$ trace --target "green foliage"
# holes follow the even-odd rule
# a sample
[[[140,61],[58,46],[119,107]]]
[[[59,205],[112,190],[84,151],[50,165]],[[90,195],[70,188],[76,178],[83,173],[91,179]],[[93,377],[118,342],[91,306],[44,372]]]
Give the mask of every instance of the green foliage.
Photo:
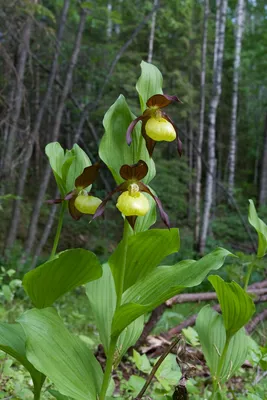
[[[141,75],[136,84],[136,89],[139,95],[141,111],[144,112],[147,107],[146,103],[149,98],[156,94],[162,94],[162,86],[163,80],[162,75],[158,68],[155,66],[145,62],[146,61],[141,61]]]
[[[65,327],[55,309],[51,308],[47,308],[42,310],[33,309],[25,313],[20,317],[19,322],[22,326],[27,337],[27,342],[26,351],[27,357],[36,368],[44,373],[56,386],[61,393],[65,395],[70,396],[74,399],[81,400],[95,399],[100,387],[102,379],[102,371],[100,366],[91,352],[85,344],[78,338],[70,333]]]
[[[255,307],[254,303],[252,299],[239,285],[234,282],[228,283],[224,282],[219,276],[210,276],[209,279],[215,290],[221,307],[226,334],[227,338],[229,339],[247,323],[255,312]]]
[[[239,330],[231,339],[227,352],[225,355],[224,362],[221,370],[219,372],[219,367],[226,341],[226,333],[222,316],[215,311],[211,309],[209,305],[203,307],[198,315],[196,323],[196,328],[204,355],[208,366],[211,372],[212,376],[217,378],[223,383],[227,381],[238,370],[245,360],[248,352],[248,337],[243,329]]]
[[[102,269],[100,264],[94,253],[81,249],[72,249],[59,253],[56,257],[40,266],[36,269],[29,272],[24,276],[23,282],[23,286],[26,292],[29,296],[36,307],[41,308],[51,306],[59,297],[75,288],[92,280],[98,279],[102,274]]]
[[[258,217],[254,204],[252,200],[249,200],[250,205],[249,206],[249,213],[248,220],[249,218],[249,223],[254,227],[258,234],[258,251],[257,256],[260,258],[267,254],[267,225]]]

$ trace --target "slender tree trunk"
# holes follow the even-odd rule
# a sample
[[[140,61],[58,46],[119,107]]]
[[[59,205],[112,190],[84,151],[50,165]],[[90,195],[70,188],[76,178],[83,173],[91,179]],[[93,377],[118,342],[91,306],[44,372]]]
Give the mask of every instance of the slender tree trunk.
[[[215,39],[215,50],[217,49],[217,54],[215,55],[216,63],[213,73],[213,87],[211,101],[210,100],[209,119],[208,144],[208,162],[209,172],[207,175],[206,180],[205,197],[202,228],[200,238],[199,249],[200,253],[204,253],[208,231],[213,194],[213,188],[215,176],[216,160],[215,150],[216,130],[216,124],[217,110],[221,93],[222,68],[223,62],[224,45],[226,20],[227,5],[228,1],[226,0],[221,0],[220,5],[220,10],[216,12],[220,12],[220,16],[219,37]],[[216,45],[217,39],[219,44]]]
[[[266,205],[267,201],[267,113],[266,115],[264,133],[264,144],[262,157],[261,176],[260,182],[260,186],[259,203],[261,206]]]
[[[61,95],[55,118],[55,121],[52,134],[52,141],[57,141],[61,124],[66,101],[71,85],[74,68],[75,68],[80,50],[82,37],[85,25],[87,12],[82,9],[79,25],[71,58],[68,69],[64,86]],[[39,219],[40,211],[44,197],[49,181],[51,173],[51,169],[49,163],[47,163],[44,172],[42,181],[34,207],[31,218],[28,231],[28,235],[27,240],[25,246],[25,255],[27,256],[30,252],[34,243],[36,237],[38,220]]]
[[[12,108],[11,121],[11,127],[9,131],[7,145],[5,151],[4,166],[3,164],[2,179],[3,179],[10,175],[12,168],[12,163],[14,147],[15,146],[18,123],[21,111],[24,93],[24,77],[27,59],[28,55],[31,32],[32,24],[32,16],[29,16],[26,21],[22,33],[21,42],[18,49],[18,61],[16,67],[16,81],[14,93],[14,107]]]
[[[110,39],[112,36],[113,24],[111,15],[112,11],[112,2],[113,1],[109,0],[107,6],[107,37],[108,38]]]
[[[31,159],[33,148],[36,138],[38,135],[43,118],[45,112],[52,92],[53,85],[55,80],[58,67],[58,59],[60,52],[60,47],[63,36],[70,0],[65,0],[60,19],[56,41],[56,47],[49,77],[48,82],[46,93],[40,106],[37,113],[32,132],[30,140],[30,143],[28,143],[28,149],[23,163],[21,167],[21,172],[17,184],[17,188],[16,195],[19,197],[13,201],[12,218],[10,227],[7,236],[6,245],[6,249],[11,248],[16,240],[17,231],[20,220],[20,211],[22,199],[24,192],[26,181],[29,165]]]
[[[206,63],[207,45],[208,27],[209,5],[209,0],[205,0],[204,19],[203,35],[202,48],[201,71],[200,96],[200,110],[199,131],[197,145],[196,173],[195,202],[196,219],[195,224],[195,243],[197,244],[199,241],[200,223],[201,219],[200,214],[201,192],[202,163],[201,157],[202,151],[203,139],[204,127],[205,105],[205,94],[206,72]]]
[[[156,9],[152,15],[151,26],[149,41],[148,58],[147,60],[149,64],[150,63],[152,62],[153,55],[154,41],[155,35],[156,17],[157,13],[157,9]],[[154,6],[152,7],[156,8],[159,6],[159,0],[154,0]]]
[[[236,132],[237,118],[238,96],[238,88],[239,76],[240,60],[242,40],[243,29],[244,21],[244,0],[238,0],[237,11],[237,24],[236,28],[235,49],[234,69],[233,76],[233,83],[232,106],[232,112],[231,121],[230,138],[229,161],[229,176],[228,183],[229,193],[233,196],[234,188],[235,175],[236,155]]]

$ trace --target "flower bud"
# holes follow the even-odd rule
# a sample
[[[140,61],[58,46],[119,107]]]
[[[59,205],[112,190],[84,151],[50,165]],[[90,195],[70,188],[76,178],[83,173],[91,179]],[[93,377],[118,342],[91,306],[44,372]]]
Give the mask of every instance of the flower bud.
[[[102,202],[99,198],[89,195],[88,195],[81,194],[76,197],[74,204],[77,210],[84,214],[94,214],[96,210],[101,203]]]
[[[170,142],[176,139],[176,132],[173,126],[170,122],[163,118],[162,117],[158,118],[150,117],[146,123],[145,128],[146,134],[152,139],[156,141],[166,141]]]
[[[124,191],[119,197],[116,206],[119,210],[120,212],[126,216],[143,216],[149,211],[150,207],[148,199],[141,193],[140,192],[136,192],[132,194],[129,193],[129,191]]]

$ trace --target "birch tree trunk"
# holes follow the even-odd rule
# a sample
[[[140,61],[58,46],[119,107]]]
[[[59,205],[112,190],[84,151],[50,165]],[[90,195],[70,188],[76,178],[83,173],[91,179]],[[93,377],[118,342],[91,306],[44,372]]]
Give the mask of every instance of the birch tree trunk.
[[[223,59],[225,35],[226,17],[228,0],[221,0],[219,9],[217,9],[217,14],[219,11],[220,15],[217,19],[218,13],[216,17],[216,21],[219,20],[218,36],[215,40],[214,59],[216,63],[213,73],[213,87],[209,110],[209,119],[208,142],[208,167],[206,182],[204,207],[202,227],[200,236],[199,249],[200,253],[203,254],[205,249],[211,210],[213,195],[213,188],[215,176],[216,164],[215,146],[216,134],[216,124],[217,110],[221,93],[222,68],[223,64]]]
[[[113,1],[109,0],[107,6],[107,16],[108,20],[107,21],[107,38],[111,38],[112,36],[113,24],[111,15],[112,11],[112,2]]]
[[[43,118],[45,112],[50,98],[58,67],[58,59],[60,52],[61,41],[62,41],[70,0],[65,0],[60,19],[56,41],[56,47],[48,81],[47,89],[36,116],[30,140],[27,147],[28,147],[18,180],[17,185],[17,192],[16,190],[17,199],[13,201],[12,218],[9,230],[7,236],[6,244],[5,248],[7,249],[12,247],[16,239],[18,226],[20,221],[20,211],[22,199],[24,192],[25,186],[29,165],[31,159],[33,148],[36,138],[38,135]]]
[[[261,175],[260,182],[260,186],[259,203],[261,206],[266,205],[267,201],[267,113],[266,115],[264,131],[264,144],[262,158]]]
[[[153,8],[156,8],[152,16],[151,24],[151,28],[150,33],[149,42],[148,57],[147,62],[150,63],[152,62],[153,54],[154,42],[155,34],[156,18],[157,12],[157,8],[159,5],[159,0],[154,0],[154,3]]]
[[[27,59],[28,55],[31,32],[33,20],[32,21],[32,16],[29,16],[26,21],[21,35],[21,42],[18,49],[18,61],[16,67],[16,83],[14,86],[14,96],[13,103],[11,107],[12,110],[10,123],[11,125],[8,135],[7,145],[5,151],[4,166],[3,164],[2,179],[10,176],[10,172],[12,168],[12,163],[14,147],[15,146],[18,123],[21,111],[24,93],[24,77]]]
[[[195,243],[199,243],[200,221],[201,220],[200,213],[201,189],[202,166],[202,162],[201,158],[203,141],[204,126],[205,106],[205,94],[206,72],[206,63],[207,45],[208,27],[209,5],[209,0],[205,0],[204,17],[203,35],[202,48],[201,71],[200,96],[200,110],[199,131],[197,145],[196,168],[195,204],[196,219],[195,222]]]
[[[73,50],[70,62],[68,68],[64,85],[59,102],[56,114],[55,119],[51,140],[53,141],[57,141],[62,120],[66,100],[70,90],[74,68],[75,68],[80,50],[82,37],[85,25],[87,12],[86,10],[82,10],[78,29]],[[36,237],[38,220],[39,219],[40,211],[44,197],[49,181],[51,174],[51,169],[49,163],[47,163],[45,169],[37,197],[32,214],[29,226],[27,240],[25,246],[25,255],[27,256],[31,251]]]
[[[236,140],[237,142],[236,133],[237,118],[238,96],[238,88],[239,76],[240,60],[242,41],[243,30],[244,20],[244,0],[238,0],[237,11],[236,26],[235,49],[233,79],[232,105],[231,125],[230,134],[229,164],[229,172],[228,185],[229,193],[233,196],[234,188],[235,175],[236,155]]]

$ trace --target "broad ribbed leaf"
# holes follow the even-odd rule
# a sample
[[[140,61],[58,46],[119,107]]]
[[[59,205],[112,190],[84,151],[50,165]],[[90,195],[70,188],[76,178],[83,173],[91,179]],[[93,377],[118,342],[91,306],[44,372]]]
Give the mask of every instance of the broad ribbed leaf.
[[[66,179],[66,188],[67,192],[69,192],[75,188],[75,181],[77,177],[81,175],[84,169],[85,168],[91,165],[91,162],[89,158],[85,152],[76,144],[75,143],[73,147],[71,150],[71,155],[74,157],[72,162],[68,170],[67,176]],[[88,191],[91,188],[89,187]]]
[[[258,234],[258,249],[257,256],[261,258],[262,257],[267,253],[267,225],[258,217],[254,204],[252,200],[249,200],[249,210],[248,219],[250,224],[254,227]]]
[[[30,363],[26,357],[26,348],[25,344],[27,339],[23,330],[19,324],[14,324],[0,323],[0,349],[16,359],[28,370],[31,376],[34,385],[34,389],[36,393],[40,393],[43,384],[45,379],[45,375],[40,372]]]
[[[86,287],[86,291],[95,320],[95,323],[99,333],[101,341],[104,347],[105,352],[107,355],[110,341],[112,319],[115,311],[117,298],[115,288],[113,277],[108,264],[103,264],[103,274],[101,278],[87,284]],[[117,351],[116,353],[117,359],[120,359],[131,346],[135,344],[142,332],[144,324],[144,318],[140,317],[126,328],[121,334],[117,343]]]
[[[146,103],[148,99],[152,96],[156,94],[162,94],[162,86],[163,80],[162,75],[158,68],[152,64],[142,61],[141,64],[141,75],[137,82],[136,87],[138,94],[139,94],[140,104],[142,112],[147,108]]]
[[[136,234],[129,238],[128,243],[125,277],[124,282],[124,291],[138,281],[146,276],[167,256],[178,251],[180,244],[179,231],[175,228],[169,229],[154,229]],[[122,252],[124,251],[123,241],[119,243],[117,248],[110,258],[109,262],[115,281],[115,285],[117,285],[120,278],[120,269],[122,256]]]
[[[71,249],[59,253],[54,259],[43,264],[25,275],[23,281],[23,286],[33,303],[38,308],[43,308],[52,305],[59,297],[75,288],[88,282],[99,278],[102,274],[102,268],[95,254],[89,251],[82,249]]]
[[[101,367],[88,347],[77,337],[71,334],[65,327],[61,319],[54,308],[48,308],[41,310],[33,309],[25,313],[19,318],[19,322],[22,326],[27,337],[26,353],[29,361],[39,370],[49,377],[56,387],[62,394],[78,400],[95,400],[99,393],[103,375]]]
[[[133,133],[133,142],[129,147],[126,141],[126,132],[129,125],[135,117],[131,112],[125,100],[124,96],[120,95],[119,97],[106,113],[103,122],[105,133],[100,143],[99,152],[100,157],[109,168],[117,184],[124,182],[119,173],[120,169],[124,164],[132,165],[141,160],[145,161],[149,169],[148,173],[144,179],[144,183],[149,183],[155,175],[155,166],[154,161],[150,158],[145,145],[145,142],[141,134],[141,122],[137,125]]]
[[[218,248],[198,261],[190,260],[182,261],[172,266],[162,266],[157,268],[143,279],[140,280],[126,290],[123,295],[123,305],[116,311],[112,325],[112,335],[116,336],[128,325],[133,321],[140,316],[156,307],[168,299],[181,292],[184,288],[197,286],[202,282],[210,271],[219,269],[223,264],[226,257],[233,254],[222,248]]]
[[[224,282],[223,279],[218,276],[210,276],[209,279],[215,290],[221,307],[223,318],[224,323],[227,335],[227,337],[231,337],[248,322],[255,311],[255,307],[254,303],[252,299],[238,284],[234,282],[228,283]]]
[[[47,144],[45,148],[45,152],[49,160],[50,165],[53,171],[54,176],[61,194],[63,197],[66,193],[66,190],[65,183],[62,178],[62,166],[64,162],[64,151],[60,144],[57,142],[52,142],[48,144]]]
[[[222,316],[210,308],[210,304],[201,309],[196,321],[196,328],[205,358],[212,375],[215,377],[218,369],[219,362],[226,340],[226,332],[225,330]],[[246,359],[248,348],[248,337],[246,334],[244,329],[240,329],[231,339],[224,363],[221,372],[220,377],[216,377],[223,383],[231,377],[240,367]]]

